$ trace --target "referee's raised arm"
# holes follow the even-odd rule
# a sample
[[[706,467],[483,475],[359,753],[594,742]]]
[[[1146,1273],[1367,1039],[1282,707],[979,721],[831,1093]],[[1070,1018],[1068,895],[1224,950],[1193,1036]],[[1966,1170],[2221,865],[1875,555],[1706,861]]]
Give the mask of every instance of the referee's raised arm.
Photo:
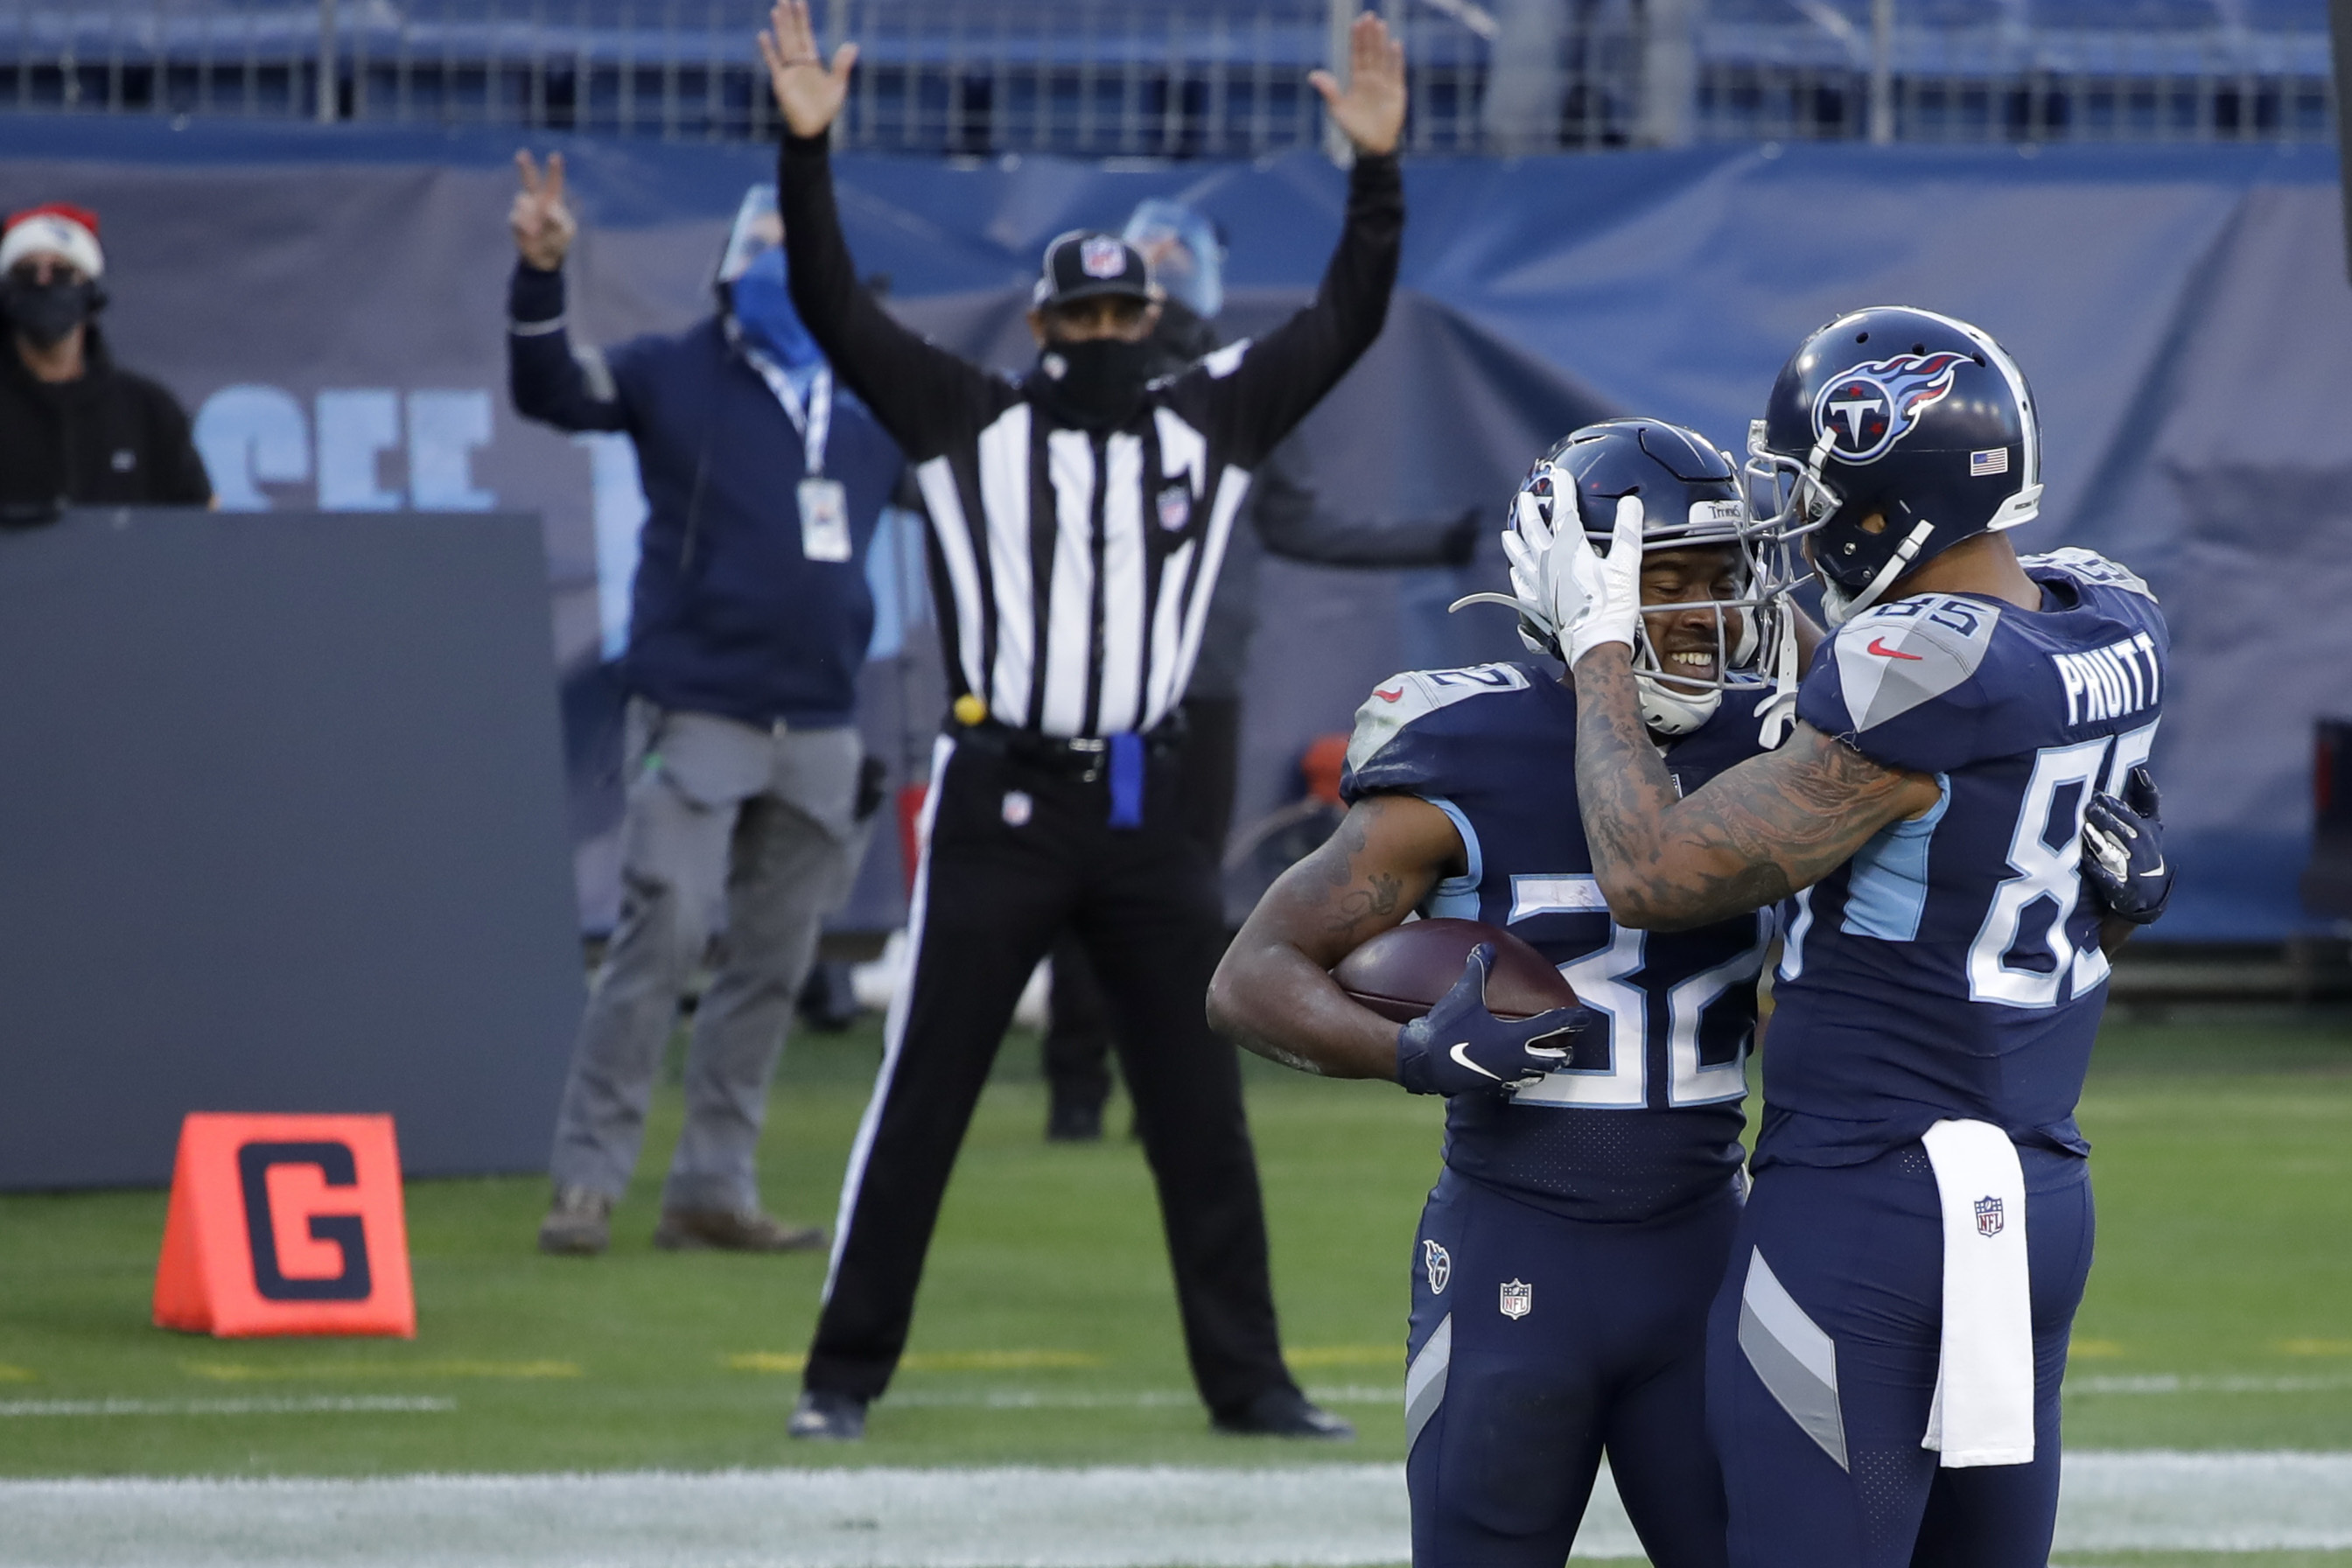
[[[1253,468],[1304,417],[1375,341],[1382,329],[1399,264],[1405,215],[1402,174],[1395,153],[1406,111],[1406,84],[1402,47],[1370,14],[1359,16],[1351,31],[1350,77],[1345,91],[1327,71],[1309,77],[1354,149],[1344,226],[1314,300],[1264,339],[1234,344],[1207,359],[1171,391],[1171,403],[1229,439],[1234,461]]]
[[[860,284],[840,225],[826,149],[830,129],[842,106],[858,46],[845,42],[828,67],[818,54],[806,4],[777,4],[758,44],[786,128],[779,162],[778,207],[783,222],[790,286],[795,310],[840,376],[876,414],[913,461],[933,456],[952,437],[977,384],[998,379],[897,322]]]

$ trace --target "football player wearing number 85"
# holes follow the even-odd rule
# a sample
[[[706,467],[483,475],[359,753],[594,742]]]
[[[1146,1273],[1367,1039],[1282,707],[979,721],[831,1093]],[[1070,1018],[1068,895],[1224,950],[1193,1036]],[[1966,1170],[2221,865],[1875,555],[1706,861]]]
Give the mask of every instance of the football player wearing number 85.
[[[1835,632],[1804,677],[1788,743],[1681,791],[1642,721],[1635,586],[1576,531],[1562,531],[1543,576],[1573,674],[1578,712],[1576,798],[1600,885],[1620,925],[1665,934],[1779,906],[1785,929],[1753,1182],[1707,1333],[1708,1421],[1723,1462],[1734,1568],[2042,1568],[2051,1544],[2059,1479],[2059,1384],[2093,1241],[2087,1148],[2074,1118],[2116,944],[2162,909],[2165,875],[2151,780],[2130,777],[2147,756],[2164,697],[2168,632],[2145,583],[2083,550],[2020,559],[2004,534],[2037,514],[2041,446],[2031,395],[2012,359],[1979,329],[1922,310],[1881,307],[1838,319],[1806,341],[1781,373],[1750,438],[1750,504],[1759,526],[1812,563]]]
[[[1377,687],[1360,712],[1343,781],[1350,813],[1334,838],[1276,883],[1228,952],[1211,992],[1212,1020],[1259,1053],[1329,1076],[1393,1078],[1413,1090],[1448,1095],[1444,1164],[1414,1241],[1406,1391],[1413,1561],[1449,1568],[1558,1568],[1569,1558],[1603,1452],[1651,1560],[1662,1568],[1719,1568],[1725,1560],[1722,1486],[1704,1426],[1704,1329],[1738,1214],[1745,1067],[1771,919],[1755,910],[1654,936],[1612,921],[1575,812],[1559,807],[1573,766],[1578,700],[1551,662],[1406,673]],[[1539,460],[1514,500],[1514,595],[1529,645],[1558,657],[1539,578],[1554,535],[1607,539],[1621,514],[1638,519],[1639,533],[1608,546],[1639,590],[1643,742],[1686,791],[1757,753],[1773,684],[1760,672],[1801,640],[1739,503],[1735,464],[1696,433],[1654,420],[1618,420],[1576,431]],[[1327,970],[1416,911],[1507,927],[1558,965],[1591,1014],[1562,1035],[1560,1013],[1501,1020],[1465,985],[1405,1032],[1342,993]]]

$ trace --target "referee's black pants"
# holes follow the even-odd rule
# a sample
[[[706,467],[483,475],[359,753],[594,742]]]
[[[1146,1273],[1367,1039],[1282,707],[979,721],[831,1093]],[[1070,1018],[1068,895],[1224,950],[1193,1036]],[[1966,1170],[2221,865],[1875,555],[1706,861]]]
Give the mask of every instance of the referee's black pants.
[[[808,1389],[872,1399],[887,1388],[905,1345],[923,1263],[952,1164],[1020,993],[1056,932],[1066,925],[1081,933],[1111,1008],[1120,1060],[1161,1205],[1190,1366],[1213,1414],[1237,1415],[1263,1391],[1290,1384],[1279,1351],[1261,1196],[1234,1048],[1206,1026],[1204,996],[1224,938],[1214,864],[1181,822],[1176,751],[1156,751],[1149,759],[1141,826],[1111,828],[1109,783],[1022,759],[985,730],[952,733],[934,758],[928,840],[909,910],[910,971],[886,1026],[885,1058],[846,1171],[827,1293],[803,1379]]]
[[[1053,942],[1049,1014],[1040,1057],[1053,1103],[1091,1107],[1098,1113],[1111,1089],[1108,1062],[1112,1042],[1112,1020],[1077,932],[1066,929]],[[1212,862],[1211,875],[1223,887],[1218,869],[1229,835],[1237,784],[1240,703],[1237,698],[1187,697],[1179,707],[1185,725],[1178,787],[1182,828],[1202,845]]]

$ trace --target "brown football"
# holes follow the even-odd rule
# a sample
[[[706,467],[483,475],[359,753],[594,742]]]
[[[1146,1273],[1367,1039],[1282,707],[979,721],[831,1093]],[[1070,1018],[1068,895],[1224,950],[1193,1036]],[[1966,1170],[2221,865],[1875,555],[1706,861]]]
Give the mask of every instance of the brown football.
[[[1579,1003],[1569,983],[1534,947],[1507,931],[1476,921],[1442,918],[1410,921],[1377,935],[1352,952],[1331,972],[1335,980],[1354,1001],[1401,1024],[1422,1016],[1460,980],[1472,948],[1485,941],[1496,949],[1486,983],[1486,998],[1489,1010],[1497,1017],[1518,1018]]]

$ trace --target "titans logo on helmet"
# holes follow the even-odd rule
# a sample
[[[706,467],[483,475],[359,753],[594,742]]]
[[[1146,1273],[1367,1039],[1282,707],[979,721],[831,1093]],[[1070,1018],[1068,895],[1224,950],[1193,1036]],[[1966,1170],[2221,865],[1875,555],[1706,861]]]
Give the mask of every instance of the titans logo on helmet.
[[[1915,426],[1919,411],[1945,397],[1952,390],[1956,368],[1965,356],[1951,353],[1904,354],[1861,364],[1825,384],[1814,402],[1813,423],[1816,439],[1825,431],[1832,436],[1832,454],[1847,464],[1869,464],[1883,457]]]

